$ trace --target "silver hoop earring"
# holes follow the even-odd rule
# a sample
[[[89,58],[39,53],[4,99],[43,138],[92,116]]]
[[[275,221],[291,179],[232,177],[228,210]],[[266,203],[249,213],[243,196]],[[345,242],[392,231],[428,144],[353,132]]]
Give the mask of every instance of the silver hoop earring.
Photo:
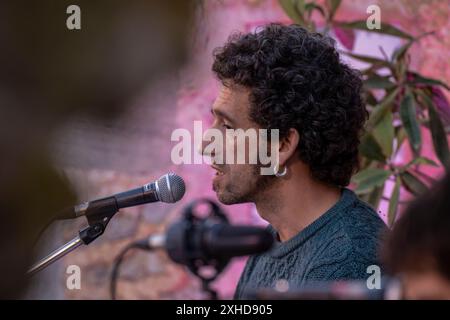
[[[276,177],[282,177],[286,175],[287,173],[287,168],[285,165],[283,171],[281,172],[279,172],[279,164],[277,163],[274,167],[274,173]]]

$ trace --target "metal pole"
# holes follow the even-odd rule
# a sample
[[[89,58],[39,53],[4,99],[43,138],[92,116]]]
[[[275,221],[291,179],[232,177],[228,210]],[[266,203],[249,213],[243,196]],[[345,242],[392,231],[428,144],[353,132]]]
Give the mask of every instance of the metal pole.
[[[67,243],[51,253],[33,265],[27,272],[28,275],[33,275],[46,267],[67,254],[83,244],[83,242],[79,236],[78,236],[73,239]]]

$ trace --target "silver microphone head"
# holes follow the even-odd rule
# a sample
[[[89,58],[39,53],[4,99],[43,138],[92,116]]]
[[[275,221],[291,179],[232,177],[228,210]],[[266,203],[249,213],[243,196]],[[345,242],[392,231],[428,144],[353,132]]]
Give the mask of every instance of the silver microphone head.
[[[185,184],[183,179],[179,176],[174,173],[168,173],[159,178],[156,182],[156,188],[158,195],[159,201],[167,203],[173,203],[178,201],[184,196],[185,190]]]

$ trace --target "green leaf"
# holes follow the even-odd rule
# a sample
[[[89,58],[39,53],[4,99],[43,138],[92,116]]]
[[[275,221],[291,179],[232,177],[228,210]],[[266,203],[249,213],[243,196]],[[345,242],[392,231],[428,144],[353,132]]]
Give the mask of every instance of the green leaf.
[[[419,153],[421,146],[421,134],[419,125],[417,119],[416,114],[416,110],[414,98],[410,92],[408,92],[403,99],[400,106],[400,116],[404,127],[408,136],[409,141],[414,152],[417,154]]]
[[[407,39],[412,40],[414,39],[414,37],[402,31],[391,25],[385,23],[381,23],[381,28],[379,29],[368,29],[367,26],[367,21],[365,20],[359,20],[361,21],[345,22],[339,22],[339,25],[344,28],[349,28],[367,31],[368,32],[372,32],[389,35]]]
[[[408,63],[410,63],[405,59],[400,59],[402,60],[398,60],[395,64],[394,73],[398,83],[404,82],[404,80],[406,77],[408,67]]]
[[[413,43],[419,40],[423,37],[433,33],[434,32],[427,32],[423,34],[408,41],[403,45],[395,50],[394,51],[391,57],[391,59],[393,63],[401,61],[404,57],[407,51],[409,50]]]
[[[364,80],[364,86],[368,89],[389,89],[395,86],[395,84],[389,80],[389,76],[387,77],[382,77],[377,75],[373,75]]]
[[[326,17],[326,14],[323,8],[319,5],[313,2],[312,2],[305,4],[305,11],[309,13],[310,13],[314,10],[316,10],[320,12],[323,17]]]
[[[294,0],[279,0],[279,2],[283,9],[286,13],[294,22],[298,24],[303,25],[305,24],[304,21],[302,14],[298,9],[300,7],[301,9],[301,3],[305,3],[304,2],[303,0],[298,1]]]
[[[429,165],[433,166],[438,167],[438,164],[434,161],[428,158],[421,156],[410,161],[404,168],[406,169],[414,165]]]
[[[397,86],[397,88],[385,96],[380,102],[372,111],[367,122],[367,126],[370,127],[374,127],[385,115],[390,109],[390,108],[393,104],[399,92],[399,88]]]
[[[377,58],[369,56],[357,54],[352,53],[344,51],[339,51],[342,53],[350,57],[360,61],[365,62],[369,64],[378,65],[389,68],[393,66],[387,61]]]
[[[427,105],[428,106],[429,122],[430,129],[433,143],[434,150],[440,161],[443,164],[447,171],[450,171],[450,155],[448,142],[446,133],[443,124],[441,120],[434,104],[433,100],[429,98],[426,94],[421,94],[421,96]]]
[[[378,102],[376,98],[372,92],[368,90],[367,90],[363,93],[365,93],[365,100],[368,105],[374,106],[378,104]]]
[[[384,187],[384,183],[383,185],[376,187],[368,194],[367,202],[376,210],[378,209],[380,201],[383,195]]]
[[[352,181],[358,184],[355,192],[359,194],[366,193],[372,191],[375,187],[379,187],[383,185],[388,177],[392,174],[390,173],[392,172],[381,169],[375,168],[368,168],[359,172],[353,176]]]
[[[359,151],[361,155],[372,160],[376,160],[380,162],[385,162],[385,157],[382,150],[380,146],[372,135],[368,133],[367,133],[362,137],[361,142],[359,147]]]
[[[397,128],[396,129],[396,149],[397,151],[403,143],[407,136],[405,129],[403,127],[399,127]]]
[[[368,77],[374,75],[372,74],[377,74],[377,72],[381,69],[387,67],[379,64],[373,64],[371,65],[365,69],[362,69],[360,70],[363,76],[367,76]]]
[[[341,3],[341,0],[327,0],[327,3],[330,11],[328,21],[331,21],[333,18],[335,14]]]
[[[441,86],[450,91],[450,87],[445,83],[439,80],[425,77],[419,74],[414,72],[410,72],[413,77],[413,80],[409,82],[416,84],[421,84],[433,86],[434,85]]]
[[[407,43],[395,50],[394,51],[391,58],[392,62],[402,60],[406,53],[414,42],[414,40],[411,40],[407,42]]]
[[[296,3],[296,7],[299,14],[303,17],[306,10],[306,7],[305,0],[291,0]]]
[[[385,157],[388,158],[392,155],[393,150],[394,130],[393,123],[392,125],[393,119],[392,112],[388,111],[382,119],[377,125],[374,129],[372,133],[374,138],[377,142],[379,146],[380,146]]]
[[[388,225],[392,227],[395,221],[398,209],[400,190],[401,181],[397,176],[396,181],[396,182],[394,187],[389,201],[388,214]]]
[[[405,188],[407,190],[411,193],[417,196],[422,194],[428,190],[428,188],[425,184],[412,174],[408,171],[400,173],[400,177]]]

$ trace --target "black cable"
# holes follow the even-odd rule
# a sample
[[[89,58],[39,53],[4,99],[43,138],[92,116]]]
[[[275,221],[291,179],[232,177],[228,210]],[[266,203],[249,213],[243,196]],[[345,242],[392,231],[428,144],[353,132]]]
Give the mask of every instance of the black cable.
[[[111,299],[116,301],[117,278],[118,280],[120,266],[127,252],[132,249],[141,249],[148,250],[150,249],[147,243],[143,240],[138,240],[140,241],[136,241],[129,244],[124,248],[122,250],[116,257],[114,262],[111,274],[110,285],[110,291]]]

